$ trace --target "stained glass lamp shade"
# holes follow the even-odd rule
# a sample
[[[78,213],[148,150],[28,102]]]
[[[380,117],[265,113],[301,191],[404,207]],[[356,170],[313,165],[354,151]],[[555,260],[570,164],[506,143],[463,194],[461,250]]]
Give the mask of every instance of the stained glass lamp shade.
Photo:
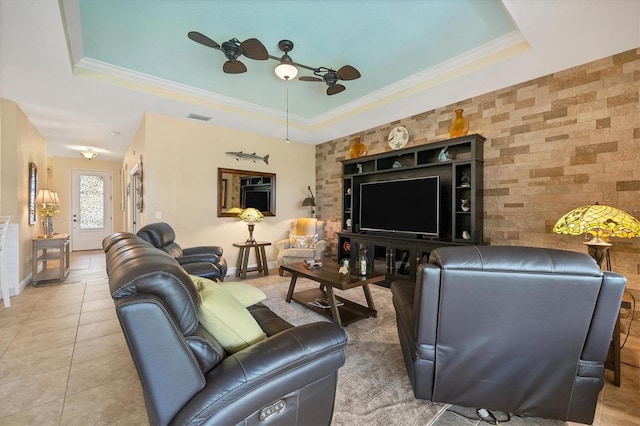
[[[627,238],[640,237],[640,223],[636,218],[617,208],[596,203],[595,205],[589,205],[577,208],[567,213],[558,220],[553,228],[553,232],[558,234],[579,235],[589,234],[593,236],[593,240],[583,243],[589,247],[589,253],[596,261],[601,266],[603,259],[607,258],[607,269],[611,270],[608,254],[608,248],[612,245],[608,242],[610,237]]]
[[[619,209],[605,205],[600,205],[596,203],[595,205],[589,205],[577,208],[567,213],[558,220],[553,229],[553,232],[560,234],[578,235],[589,234],[595,238],[590,243],[608,243],[609,237],[627,238],[640,237],[640,222],[634,217]]]
[[[253,231],[255,222],[260,222],[264,220],[264,215],[258,210],[254,208],[247,208],[242,211],[238,216],[239,219],[243,221],[248,223],[249,235],[249,239],[245,242],[250,243],[254,243],[256,242],[253,236]]]

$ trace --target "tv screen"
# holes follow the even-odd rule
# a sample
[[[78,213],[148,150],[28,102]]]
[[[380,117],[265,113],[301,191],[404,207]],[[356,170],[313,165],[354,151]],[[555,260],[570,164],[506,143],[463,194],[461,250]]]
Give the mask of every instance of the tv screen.
[[[269,191],[244,191],[244,203],[243,208],[247,208],[251,207],[255,208],[260,211],[264,212],[268,212],[270,210],[269,205]]]
[[[367,231],[397,232],[435,236],[439,236],[439,202],[440,198],[439,183],[439,176],[429,176],[431,177],[374,182],[362,183],[360,189],[360,229]]]

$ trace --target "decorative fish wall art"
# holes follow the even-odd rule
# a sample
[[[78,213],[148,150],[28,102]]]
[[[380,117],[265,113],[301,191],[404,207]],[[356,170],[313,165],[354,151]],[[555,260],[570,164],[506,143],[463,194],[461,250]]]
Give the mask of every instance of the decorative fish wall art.
[[[238,161],[241,159],[255,162],[259,160],[264,161],[268,165],[269,155],[263,156],[265,157],[258,156],[255,152],[251,154],[240,151],[241,152],[225,152],[225,154],[230,156],[234,158]]]

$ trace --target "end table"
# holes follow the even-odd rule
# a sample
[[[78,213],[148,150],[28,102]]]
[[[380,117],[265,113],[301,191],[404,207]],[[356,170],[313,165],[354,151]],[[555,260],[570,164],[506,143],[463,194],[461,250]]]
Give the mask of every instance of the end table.
[[[56,280],[64,280],[68,274],[70,269],[70,257],[69,236],[68,232],[63,234],[56,234],[51,238],[32,238],[32,245],[33,255],[32,264],[32,285],[37,286],[39,281]],[[49,262],[53,263],[50,266]]]
[[[239,252],[235,276],[245,280],[247,272],[257,271],[261,272],[265,275],[269,275],[268,266],[265,250],[265,246],[270,246],[271,242],[255,241],[257,242],[234,243],[233,246],[239,248]],[[247,268],[250,251],[254,247],[257,265],[258,266],[251,268]]]

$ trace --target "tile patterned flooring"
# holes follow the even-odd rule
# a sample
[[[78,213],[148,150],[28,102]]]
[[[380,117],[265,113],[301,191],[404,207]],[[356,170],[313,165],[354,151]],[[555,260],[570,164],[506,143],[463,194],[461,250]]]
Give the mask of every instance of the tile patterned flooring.
[[[72,252],[70,273],[65,282],[39,287],[28,286],[20,295],[11,299],[12,307],[0,309],[0,424],[8,426],[19,425],[148,425],[141,387],[118,322],[108,288],[104,266],[105,259],[102,251]],[[612,372],[607,372],[607,383],[601,393],[594,425],[640,425],[640,369],[632,365],[640,366],[640,339],[631,336],[623,350],[622,385],[619,389],[611,384]],[[460,417],[448,424],[475,424]]]

